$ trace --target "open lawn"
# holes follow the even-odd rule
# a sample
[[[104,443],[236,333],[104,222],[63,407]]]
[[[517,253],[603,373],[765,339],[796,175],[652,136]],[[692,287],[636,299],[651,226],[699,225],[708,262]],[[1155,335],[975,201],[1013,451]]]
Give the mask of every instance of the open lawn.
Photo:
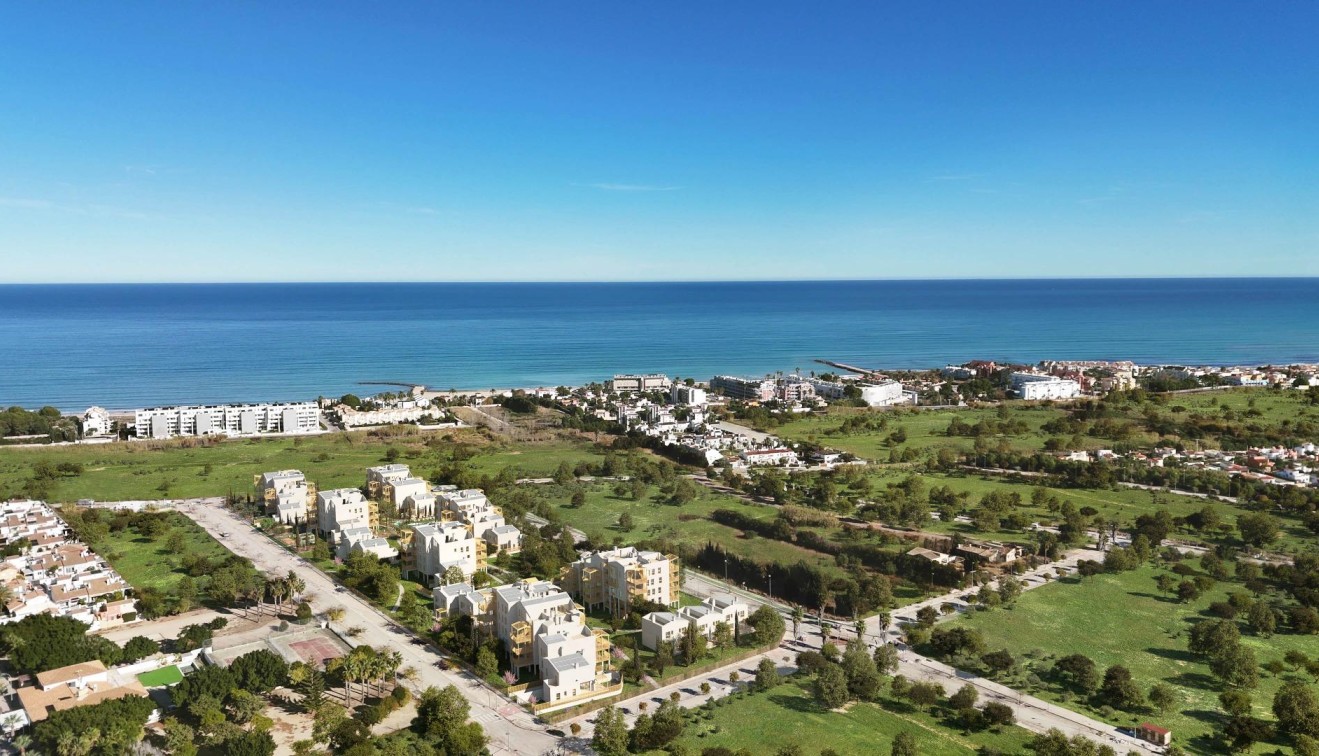
[[[941,447],[970,452],[975,442],[971,437],[946,435],[946,430],[955,418],[971,426],[983,420],[997,420],[997,411],[992,408],[975,408],[924,410],[895,410],[831,407],[827,412],[793,420],[782,425],[766,429],[786,439],[812,442],[839,449],[873,461],[887,462],[894,446],[889,437],[900,429],[906,434],[906,440],[897,446],[922,450],[935,450]],[[985,439],[995,446],[1005,440],[1015,451],[1032,451],[1040,449],[1048,435],[1039,430],[1042,425],[1063,415],[1061,408],[1036,405],[1017,405],[1010,410],[1010,419],[1024,421],[1028,428],[1025,433],[1003,436],[989,436]],[[851,418],[888,419],[887,426],[881,429],[844,433],[840,431],[843,422]],[[1096,440],[1095,448],[1103,444]]]
[[[747,534],[709,519],[709,514],[718,509],[733,509],[758,520],[771,520],[777,516],[777,508],[747,503],[739,498],[702,489],[694,500],[681,505],[668,504],[657,488],[651,486],[640,500],[633,500],[630,494],[619,496],[614,493],[612,484],[597,483],[584,485],[585,501],[580,507],[573,507],[568,489],[550,496],[564,523],[582,530],[589,536],[603,535],[606,542],[619,537],[625,545],[648,539],[665,538],[696,544],[711,542],[722,544],[728,552],[755,559],[793,564],[804,560],[831,573],[839,572],[832,557],[788,543]],[[631,528],[622,529],[618,523],[623,513],[632,518]]]
[[[1024,593],[1015,608],[978,612],[957,621],[980,630],[990,651],[1005,648],[1018,658],[1028,657],[1026,667],[1035,666],[1038,676],[1045,679],[1053,658],[1079,652],[1092,658],[1101,671],[1114,663],[1128,667],[1143,692],[1161,680],[1175,687],[1180,700],[1176,711],[1168,715],[1119,713],[1107,719],[1115,724],[1128,726],[1147,719],[1171,728],[1180,745],[1196,753],[1218,753],[1221,748],[1206,738],[1221,725],[1217,696],[1220,691],[1206,664],[1186,651],[1188,629],[1203,617],[1209,602],[1223,600],[1228,590],[1242,590],[1238,584],[1221,583],[1195,602],[1185,603],[1159,595],[1153,577],[1161,571],[1149,565],[1127,573],[1098,575],[1079,582],[1074,577]],[[1289,649],[1319,656],[1319,637],[1278,634],[1265,639],[1243,632],[1243,643],[1252,648],[1260,664],[1281,659]],[[1269,708],[1273,695],[1284,680],[1262,673],[1259,688],[1253,692],[1255,716],[1272,719]],[[1055,691],[1042,687],[1031,691],[1098,718],[1104,718],[1100,712],[1076,700],[1067,701]],[[1274,746],[1260,746],[1254,752],[1273,752]],[[1011,684],[1016,688],[1028,684],[1019,679]]]
[[[930,715],[894,702],[853,704],[845,713],[824,710],[815,703],[808,689],[790,678],[782,684],[766,692],[725,699],[723,705],[699,713],[690,720],[681,741],[693,754],[705,748],[723,747],[735,750],[744,748],[755,754],[772,753],[782,747],[796,745],[812,756],[827,748],[848,756],[889,753],[893,739],[899,732],[908,731],[915,735],[920,756],[969,756],[985,745],[1002,753],[1024,753],[1029,734],[1018,727],[1008,727],[997,733],[988,731],[969,735],[947,727]]]
[[[200,555],[214,561],[226,559],[232,554],[223,545],[190,519],[179,513],[169,512],[164,515],[170,524],[158,538],[146,538],[130,528],[109,531],[107,536],[92,546],[101,555],[135,588],[152,587],[169,594],[186,572],[179,564],[182,553]],[[184,547],[178,555],[171,553],[166,544],[170,531],[182,534]]]
[[[165,667],[138,675],[137,679],[143,686],[148,688],[172,685],[183,680],[183,674],[176,665],[170,665]]]
[[[326,434],[309,437],[231,440],[203,445],[191,438],[162,442],[127,442],[90,446],[0,447],[0,496],[39,495],[51,502],[70,502],[85,498],[103,501],[185,498],[253,493],[253,476],[269,470],[300,469],[322,489],[363,485],[366,467],[385,464],[391,447],[400,463],[409,464],[416,473],[429,477],[446,462],[453,445],[445,440],[450,437],[470,443],[475,455],[465,463],[476,472],[495,474],[508,465],[529,475],[549,475],[562,462],[598,462],[601,456],[589,443],[564,440],[506,446],[492,443],[478,430],[416,432],[401,430],[390,436],[364,432]],[[43,488],[33,486],[33,466],[40,461],[81,465],[82,473],[58,477]]]

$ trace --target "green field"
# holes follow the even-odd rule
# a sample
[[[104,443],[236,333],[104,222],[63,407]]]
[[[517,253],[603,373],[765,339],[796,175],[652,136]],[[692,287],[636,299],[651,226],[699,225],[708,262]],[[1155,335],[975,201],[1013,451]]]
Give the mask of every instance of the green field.
[[[1220,724],[1217,687],[1206,664],[1186,651],[1188,627],[1205,617],[1202,613],[1210,602],[1224,599],[1228,590],[1241,590],[1240,585],[1221,583],[1196,602],[1184,604],[1158,594],[1153,578],[1160,570],[1147,566],[1127,573],[1095,575],[1078,583],[1073,577],[1026,592],[1014,608],[978,612],[958,621],[980,630],[990,650],[1005,648],[1018,658],[1031,657],[1042,679],[1055,657],[1079,652],[1092,658],[1101,671],[1114,663],[1128,667],[1144,692],[1160,680],[1174,686],[1180,699],[1177,711],[1169,715],[1119,713],[1108,721],[1127,726],[1150,719],[1173,730],[1177,741],[1193,752],[1214,753],[1218,745],[1205,740]],[[1264,639],[1243,631],[1242,642],[1252,648],[1261,664],[1280,659],[1291,649],[1311,655],[1319,654],[1319,637],[1280,634]],[[1262,673],[1259,687],[1253,692],[1255,716],[1272,719],[1269,708],[1273,695],[1284,680]],[[1056,692],[1018,679],[1010,684],[1101,719],[1101,713],[1078,700],[1066,701]],[[1260,746],[1255,751],[1272,753],[1273,746]]]
[[[143,673],[137,676],[138,681],[146,688],[172,685],[183,680],[183,674],[175,664],[149,672]]]
[[[666,503],[657,488],[650,487],[646,496],[639,500],[614,494],[612,484],[596,483],[584,485],[585,501],[580,507],[571,507],[571,494],[557,488],[550,499],[563,522],[592,536],[603,535],[606,543],[618,537],[627,545],[641,540],[665,538],[692,544],[711,542],[722,544],[728,552],[755,559],[793,564],[804,561],[832,573],[839,573],[832,557],[788,543],[747,534],[709,519],[709,514],[718,509],[732,509],[759,520],[770,520],[777,516],[777,508],[747,503],[739,498],[702,489],[696,499],[680,506]],[[623,530],[618,526],[619,516],[628,513],[633,521],[631,529]]]
[[[135,588],[151,587],[169,594],[186,572],[180,565],[179,555],[172,554],[165,546],[170,529],[183,535],[185,549],[180,553],[200,555],[215,561],[226,559],[232,554],[223,545],[190,519],[180,513],[170,512],[165,514],[171,527],[157,538],[147,538],[128,528],[109,532],[107,536],[91,546],[101,555]]]
[[[476,456],[466,462],[477,473],[496,473],[508,465],[529,475],[548,475],[562,462],[597,462],[601,455],[585,442],[559,441],[523,445],[513,448],[489,443],[478,431],[413,433],[387,437],[364,432],[330,434],[300,438],[230,440],[206,445],[187,439],[165,442],[128,442],[91,446],[34,447],[0,447],[0,496],[30,495],[33,466],[39,461],[81,464],[82,473],[56,478],[42,494],[51,502],[70,502],[85,498],[106,501],[204,497],[253,493],[253,476],[270,470],[299,469],[322,489],[363,486],[366,467],[384,464],[390,448],[397,450],[398,462],[409,464],[417,474],[429,477],[444,464],[453,445],[444,440],[450,436],[475,443]]]
[[[790,679],[770,691],[727,700],[724,705],[703,711],[691,719],[680,742],[694,753],[708,747],[723,747],[736,750],[745,748],[756,754],[771,753],[784,746],[796,745],[811,756],[827,748],[848,756],[868,754],[887,754],[896,735],[905,730],[915,735],[921,756],[967,756],[986,746],[1004,753],[1024,753],[1029,734],[1020,728],[1008,727],[997,733],[989,731],[965,735],[940,723],[930,715],[896,702],[886,701],[883,706],[870,703],[855,703],[844,713],[824,710],[816,704],[808,689]]]

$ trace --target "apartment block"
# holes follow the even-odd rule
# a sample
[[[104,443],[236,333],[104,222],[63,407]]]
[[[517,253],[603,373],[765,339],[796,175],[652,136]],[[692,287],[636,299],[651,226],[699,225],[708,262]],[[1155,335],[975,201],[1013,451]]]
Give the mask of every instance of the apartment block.
[[[303,473],[297,470],[285,470],[264,473],[255,477],[254,484],[261,492],[269,513],[274,514],[281,523],[289,525],[310,521],[316,514],[316,486],[308,481]]]
[[[713,378],[710,382],[710,388],[721,393],[730,398],[751,401],[769,401],[775,398],[776,390],[776,385],[774,381],[769,379],[755,379],[721,375]]]
[[[162,407],[141,409],[135,411],[136,435],[140,438],[160,439],[181,436],[226,435],[240,436],[270,433],[294,434],[320,432],[320,409],[315,402]]]
[[[1060,400],[1074,398],[1080,396],[1081,390],[1080,384],[1074,380],[1059,378],[1051,375],[1017,372],[1010,375],[1011,390],[1020,398],[1024,400]]]
[[[733,630],[746,619],[750,611],[748,605],[730,594],[721,594],[705,599],[700,605],[683,607],[675,611],[651,612],[643,617],[641,623],[642,646],[655,650],[661,642],[677,642],[688,627],[694,626],[697,632],[707,639],[712,638],[719,624],[726,624]]]
[[[631,606],[639,602],[646,602],[671,607],[679,604],[679,561],[677,556],[653,551],[643,551],[633,547],[624,547],[612,550],[588,553],[564,568],[561,583],[565,590],[582,602],[588,609],[602,608],[617,616],[627,613]]]
[[[670,379],[664,374],[618,374],[607,382],[607,389],[612,392],[619,393],[630,393],[658,391],[668,391],[672,385]]]
[[[519,529],[507,523],[498,507],[494,506],[480,489],[469,489],[459,490],[452,486],[440,486],[435,491],[441,518],[447,521],[458,521],[466,523],[474,535],[484,541],[487,554],[499,552],[516,553],[521,550],[522,535]]]
[[[372,528],[372,506],[358,489],[342,488],[319,492],[316,497],[317,507],[317,530],[320,535],[334,543],[338,543],[341,532],[353,528]]]
[[[413,525],[409,547],[411,558],[411,570],[421,576],[428,585],[436,583],[450,567],[457,566],[466,578],[470,578],[478,569],[483,569],[485,565],[485,555],[484,542],[474,537],[467,525],[460,522],[438,522]]]

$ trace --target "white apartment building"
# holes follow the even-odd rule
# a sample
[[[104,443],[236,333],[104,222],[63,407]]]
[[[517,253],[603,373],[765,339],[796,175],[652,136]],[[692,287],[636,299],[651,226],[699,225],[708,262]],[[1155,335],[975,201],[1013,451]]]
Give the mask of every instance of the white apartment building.
[[[370,554],[383,561],[393,560],[398,557],[398,551],[385,538],[376,536],[369,527],[354,527],[341,530],[337,539],[336,549],[338,557],[345,560],[354,552],[361,552]]]
[[[769,401],[775,398],[776,390],[776,385],[774,381],[769,379],[755,379],[732,376],[722,375],[713,377],[709,384],[711,389],[722,393],[729,398],[751,401]]]
[[[263,473],[255,479],[257,487],[261,490],[268,509],[282,524],[291,525],[308,521],[314,514],[315,486],[309,483],[303,473],[297,470],[284,470]]]
[[[476,571],[484,566],[484,544],[474,537],[466,524],[459,522],[440,522],[413,525],[410,546],[414,571],[419,574],[428,585],[437,582],[450,567],[458,566],[466,578],[470,578]]]
[[[531,579],[493,589],[490,622],[496,635],[506,646],[511,666],[515,674],[530,669],[539,675],[542,683],[528,691],[544,711],[616,694],[622,690],[614,673],[609,671],[610,643],[604,631],[593,630],[586,624],[586,612],[556,585],[545,581]]]
[[[588,608],[603,608],[616,615],[624,614],[634,602],[644,601],[664,606],[676,606],[679,601],[679,561],[675,555],[667,555],[654,551],[643,551],[633,547],[622,547],[613,550],[588,553],[564,568],[561,582],[565,590],[578,598]]]
[[[1024,400],[1061,400],[1074,398],[1080,396],[1081,390],[1080,385],[1077,381],[1048,375],[1031,373],[1016,372],[1011,374],[1010,381],[1012,391],[1020,398]]]
[[[694,386],[688,386],[684,384],[673,384],[670,396],[671,401],[675,404],[682,405],[694,405],[701,406],[708,403],[708,395],[705,389]]]
[[[655,651],[661,642],[675,642],[680,639],[687,628],[693,624],[701,635],[708,639],[713,637],[717,626],[721,623],[727,624],[733,630],[749,616],[749,606],[729,593],[706,598],[700,605],[683,607],[676,611],[652,612],[644,616],[641,623],[642,646]]]
[[[400,512],[409,498],[429,495],[429,485],[424,479],[415,477],[408,477],[397,480],[386,486],[382,492],[384,498],[392,502]]]
[[[437,487],[436,494],[442,516],[451,517],[468,525],[474,535],[484,541],[488,553],[498,551],[515,554],[521,550],[522,534],[516,527],[508,524],[499,509],[492,504],[481,489],[469,489],[459,490],[450,486]]]
[[[337,544],[342,531],[354,528],[371,528],[370,504],[358,489],[343,488],[319,492],[317,496],[317,529],[321,536]]]
[[[615,376],[607,382],[607,390],[617,393],[662,391],[668,391],[671,386],[671,382],[667,375],[659,374],[620,374]]]
[[[789,449],[780,448],[776,449],[746,450],[741,452],[740,458],[748,466],[795,465],[798,461],[798,457],[795,451]]]
[[[367,468],[366,475],[366,487],[368,496],[375,498],[390,498],[392,494],[388,488],[396,483],[413,477],[409,467],[403,464],[389,464],[385,465]]]
[[[432,520],[436,518],[437,498],[428,491],[421,494],[410,495],[404,499],[398,510],[400,515],[405,519],[415,521]]]
[[[160,439],[181,436],[223,435],[238,436],[272,433],[294,434],[320,432],[320,410],[315,402],[295,402],[291,403],[275,403],[166,407],[140,409],[135,412],[136,435],[140,438]]]
[[[81,416],[82,435],[89,438],[106,436],[110,434],[111,428],[111,420],[107,411],[99,406],[91,406]]]

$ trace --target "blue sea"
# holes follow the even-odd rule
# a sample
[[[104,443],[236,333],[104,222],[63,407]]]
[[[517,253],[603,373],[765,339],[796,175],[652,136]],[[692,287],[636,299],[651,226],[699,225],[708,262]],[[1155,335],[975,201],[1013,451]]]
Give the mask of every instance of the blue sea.
[[[976,358],[1030,362],[1048,358],[1129,359],[1141,362],[1216,364],[1319,362],[1319,279],[1117,279],[692,283],[438,284],[0,285],[0,404],[80,410],[93,403],[118,410],[158,404],[302,399],[389,389],[360,383],[374,381],[417,382],[438,389],[547,386],[605,379],[616,372],[657,371],[705,379],[717,373],[750,374],[827,368],[812,361],[820,358],[873,368],[927,368]]]

